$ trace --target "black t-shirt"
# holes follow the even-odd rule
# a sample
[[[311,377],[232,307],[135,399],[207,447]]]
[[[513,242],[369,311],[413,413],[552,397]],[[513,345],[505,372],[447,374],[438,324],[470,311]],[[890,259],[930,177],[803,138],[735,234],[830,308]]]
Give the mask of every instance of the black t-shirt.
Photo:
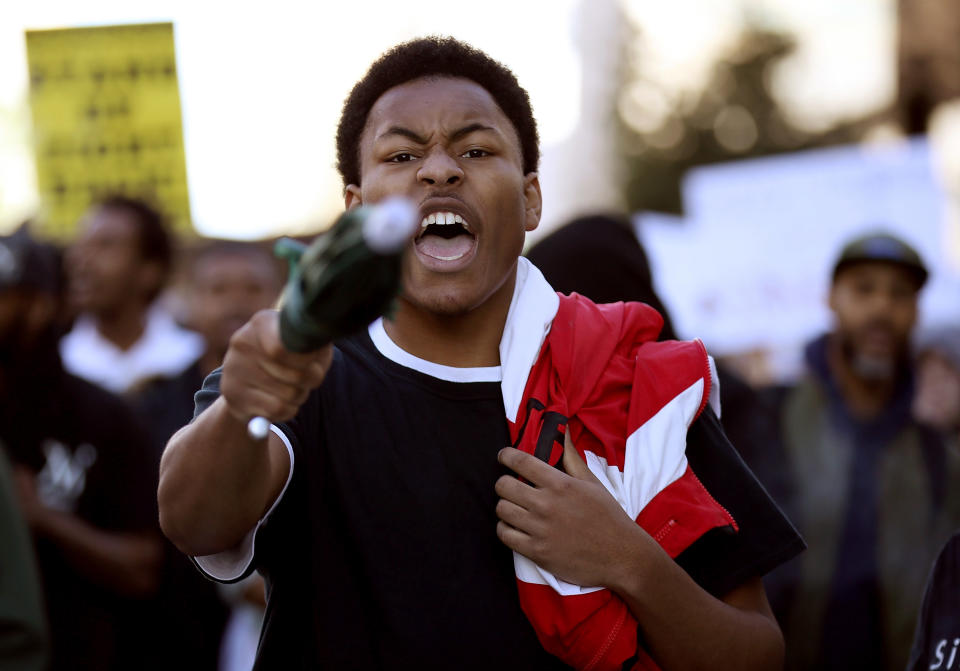
[[[197,572],[190,561],[169,541],[165,540],[160,588],[143,620],[152,640],[166,640],[165,644],[151,653],[149,663],[139,667],[142,671],[173,668],[189,658],[193,668],[213,671],[217,666],[221,643],[230,609],[219,594],[218,586]],[[205,379],[198,361],[176,376],[151,380],[137,392],[132,401],[150,435],[153,446],[153,471],[157,471],[165,444],[173,434],[191,420],[194,409],[193,396]]]
[[[929,577],[906,671],[916,671],[960,669],[960,533],[957,533],[947,542],[935,562]]]
[[[199,362],[196,362],[174,377],[152,379],[129,396],[134,409],[139,413],[154,445],[155,459],[158,464],[166,443],[175,432],[191,421],[194,411],[194,395],[202,384],[205,377]]]
[[[159,539],[156,504],[156,473],[147,436],[125,401],[85,381],[63,372],[54,356],[34,378],[22,380],[16,394],[5,400],[0,417],[0,437],[8,448],[11,460],[34,471],[36,491],[45,504],[70,513],[96,528],[112,532],[155,532]],[[52,669],[116,669],[139,668],[148,651],[129,646],[141,626],[142,600],[123,597],[86,578],[64,550],[48,538],[38,537],[36,545],[52,640]]]
[[[323,386],[312,394],[294,420],[282,426],[295,452],[293,477],[282,499],[257,533],[254,565],[267,579],[269,597],[257,668],[358,668],[548,669],[565,667],[544,652],[519,605],[511,551],[497,540],[494,482],[505,472],[497,461],[498,450],[510,443],[499,382],[449,382],[406,367],[383,356],[365,332],[341,343]],[[751,576],[758,576],[803,549],[801,540],[725,439],[715,415],[707,412],[691,431],[687,457],[703,483],[740,524],[740,534],[710,533],[677,559],[698,582],[719,597]],[[216,398],[220,374],[213,373],[197,396],[198,414]]]

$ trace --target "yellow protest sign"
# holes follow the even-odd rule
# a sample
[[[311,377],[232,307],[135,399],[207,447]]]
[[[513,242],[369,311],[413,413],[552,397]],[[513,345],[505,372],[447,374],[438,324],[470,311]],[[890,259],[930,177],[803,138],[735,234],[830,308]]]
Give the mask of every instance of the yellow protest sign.
[[[26,36],[37,177],[43,208],[42,223],[49,234],[66,238],[75,230],[78,219],[96,198],[115,193],[145,198],[161,209],[178,231],[191,230],[191,224],[173,32],[171,23],[28,31]]]

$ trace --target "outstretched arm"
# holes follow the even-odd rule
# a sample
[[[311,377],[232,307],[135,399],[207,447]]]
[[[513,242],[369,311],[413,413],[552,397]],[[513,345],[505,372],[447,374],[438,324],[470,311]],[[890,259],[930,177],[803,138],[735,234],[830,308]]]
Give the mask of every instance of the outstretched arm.
[[[257,523],[280,494],[290,469],[288,453],[280,440],[271,433],[265,442],[248,437],[247,423],[252,417],[261,416],[275,422],[292,419],[313,388],[320,385],[332,360],[332,346],[328,345],[313,353],[297,354],[287,351],[280,340],[277,311],[266,310],[258,313],[232,337],[223,365],[220,397],[198,417],[171,438],[161,459],[158,495],[161,528],[183,552],[193,555],[212,554],[234,548]]]
[[[508,546],[569,583],[608,587],[623,599],[637,619],[650,654],[664,670],[731,668],[749,670],[782,669],[784,652],[782,635],[768,605],[759,576],[743,583],[719,599],[702,589],[647,533],[631,519],[591,473],[568,440],[563,461],[566,474],[529,455],[509,447],[500,452],[500,461],[528,482],[507,475],[498,480],[496,489],[501,499],[497,506],[499,538]]]

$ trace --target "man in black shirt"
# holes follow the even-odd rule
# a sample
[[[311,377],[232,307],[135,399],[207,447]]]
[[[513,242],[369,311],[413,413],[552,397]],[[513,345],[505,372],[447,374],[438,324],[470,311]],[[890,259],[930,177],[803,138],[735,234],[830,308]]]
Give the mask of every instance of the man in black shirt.
[[[623,599],[637,620],[644,646],[662,668],[727,666],[740,669],[779,668],[783,642],[764,595],[760,575],[801,548],[798,538],[727,444],[713,416],[706,412],[690,436],[689,459],[702,452],[706,487],[727,483],[714,496],[742,518],[740,534],[707,533],[676,563],[630,518],[569,449],[566,474],[508,445],[504,390],[515,388],[516,358],[534,358],[553,316],[549,306],[557,299],[536,268],[518,259],[526,232],[538,226],[541,206],[536,128],[526,94],[505,67],[455,40],[430,38],[398,46],[376,63],[348,97],[337,137],[347,208],[400,194],[418,204],[423,224],[405,255],[403,288],[394,317],[374,322],[367,331],[311,354],[287,353],[280,344],[276,312],[259,313],[234,337],[221,370],[206,380],[194,422],[172,438],[163,457],[159,495],[162,524],[167,534],[210,575],[229,582],[257,568],[269,582],[268,608],[258,658],[258,668],[564,668],[544,652],[519,606],[511,550],[516,550],[572,584],[605,586]],[[257,415],[275,422],[265,446],[247,437],[246,422]]]
[[[42,581],[51,642],[51,669],[96,670],[143,668],[146,654],[143,612],[158,585],[162,545],[151,487],[156,481],[147,435],[129,407],[120,398],[63,371],[57,349],[62,311],[60,271],[57,252],[21,231],[0,240],[0,277],[0,323],[0,439],[13,461],[18,502],[33,536]]]
[[[960,668],[958,653],[960,646],[960,533],[955,533],[945,545],[935,561],[927,582],[906,671],[949,670]]]

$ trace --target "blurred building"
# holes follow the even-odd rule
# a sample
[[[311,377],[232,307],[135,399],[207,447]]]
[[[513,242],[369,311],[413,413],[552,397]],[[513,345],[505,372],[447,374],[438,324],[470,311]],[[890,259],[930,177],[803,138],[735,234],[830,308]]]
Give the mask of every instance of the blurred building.
[[[527,236],[528,243],[532,244],[576,216],[599,211],[621,211],[627,206],[622,187],[623,180],[616,135],[611,119],[615,116],[615,103],[623,57],[631,36],[626,26],[620,0],[581,0],[576,7],[573,36],[581,63],[580,89],[578,121],[570,136],[555,144],[542,144],[540,174],[545,196],[540,228]]]

